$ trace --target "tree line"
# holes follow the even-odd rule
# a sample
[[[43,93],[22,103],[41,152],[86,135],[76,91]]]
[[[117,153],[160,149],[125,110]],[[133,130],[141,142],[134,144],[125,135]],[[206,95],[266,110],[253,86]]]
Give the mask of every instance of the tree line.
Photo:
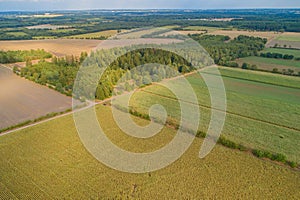
[[[230,40],[230,37],[221,35],[207,35],[195,34],[190,36],[200,43],[207,51],[214,60],[215,64],[226,66],[237,67],[237,63],[233,62],[235,59],[251,56],[255,56],[259,55],[259,51],[263,50],[268,39],[264,39],[257,37],[253,37],[240,35],[232,40]]]
[[[32,60],[41,59],[51,58],[52,56],[51,54],[43,50],[25,50],[23,51],[20,50],[16,51],[0,51],[0,63],[4,64],[9,63],[23,62]]]
[[[294,56],[294,55],[287,54],[275,53],[268,52],[264,53],[260,53],[260,57],[270,58],[281,59],[290,60],[294,59],[294,57],[296,60],[300,60],[300,58],[296,58]]]
[[[58,91],[67,95],[72,95],[75,78],[80,66],[85,67],[95,66],[101,69],[105,69],[101,78],[98,83],[98,86],[94,95],[98,99],[105,99],[111,96],[118,82],[122,79],[123,83],[119,85],[118,92],[129,91],[134,88],[149,84],[153,82],[158,82],[163,79],[176,76],[180,73],[186,73],[194,70],[190,63],[180,56],[170,52],[158,49],[150,48],[146,48],[133,51],[131,51],[119,57],[106,68],[103,64],[103,59],[99,59],[101,52],[93,52],[88,58],[86,53],[82,53],[79,58],[72,56],[67,56],[63,58],[52,57],[52,62],[47,62],[42,60],[38,63],[33,65],[29,62],[25,68],[19,69],[15,68],[15,72],[28,79],[43,85],[46,85]],[[112,55],[115,53],[112,49],[106,56]],[[157,63],[150,66],[145,66],[144,65],[149,63]],[[144,67],[135,68],[138,66]]]

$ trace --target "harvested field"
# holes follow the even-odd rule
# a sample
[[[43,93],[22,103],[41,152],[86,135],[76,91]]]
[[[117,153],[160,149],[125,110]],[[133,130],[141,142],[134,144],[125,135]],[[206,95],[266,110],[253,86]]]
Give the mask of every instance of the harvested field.
[[[55,91],[44,86],[42,86],[22,78],[16,75],[10,70],[4,67],[0,66],[0,120],[0,129],[4,128],[24,122],[28,120],[32,120],[37,118],[48,114],[54,112],[59,112],[64,111],[71,108],[71,98],[61,94]]]
[[[200,147],[202,143],[202,139],[197,138],[184,155],[170,166],[155,172],[140,174],[123,173],[109,168],[92,157],[83,146],[77,134],[72,116],[71,115],[58,119],[8,135],[0,137],[0,199],[47,199],[51,198],[56,199],[200,199],[242,199],[246,198],[253,199],[300,199],[299,187],[300,173],[291,169],[258,159],[247,153],[233,150],[217,145],[211,153],[203,160],[198,157]],[[160,134],[150,138],[148,143],[144,140],[130,137],[122,132],[114,121],[109,107],[97,106],[96,111],[100,124],[107,135],[116,145],[134,152],[150,152],[157,149],[163,144],[168,143],[176,132],[169,128],[164,128]],[[139,123],[146,124],[148,122],[134,117]]]
[[[247,31],[229,30],[215,30],[217,31],[213,31],[207,34],[212,35],[222,35],[229,36],[232,40],[240,35],[252,36],[257,37],[265,38],[269,41],[279,36],[282,33],[272,32],[267,32],[251,31]]]
[[[102,42],[98,40],[85,40],[63,39],[47,39],[45,40],[29,40],[7,41],[0,41],[0,49],[3,50],[24,50],[39,49],[43,49],[46,51],[51,53],[56,56],[74,55],[78,56],[83,52],[89,52]]]
[[[282,47],[291,48],[300,49],[300,33],[298,33],[286,32],[275,38],[267,44],[267,47],[274,47],[276,44],[278,47]]]

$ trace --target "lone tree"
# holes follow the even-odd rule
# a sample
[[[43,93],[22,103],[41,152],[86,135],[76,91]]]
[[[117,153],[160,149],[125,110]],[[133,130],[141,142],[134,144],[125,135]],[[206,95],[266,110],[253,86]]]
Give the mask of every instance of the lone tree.
[[[247,63],[243,63],[242,65],[242,69],[248,69],[248,64]]]

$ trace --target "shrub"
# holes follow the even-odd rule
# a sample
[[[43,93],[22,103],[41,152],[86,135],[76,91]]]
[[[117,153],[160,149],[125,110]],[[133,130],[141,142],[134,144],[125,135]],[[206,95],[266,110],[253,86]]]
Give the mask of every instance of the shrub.
[[[292,161],[290,161],[286,163],[290,166],[290,167],[295,168],[298,166],[296,162]]]
[[[225,66],[232,67],[239,67],[239,64],[235,62],[228,62],[224,64]]]
[[[257,70],[259,68],[255,65],[253,65],[249,68],[252,70]]]
[[[238,149],[239,145],[221,136],[218,140],[218,144],[219,143],[227,147],[234,149]]]
[[[259,158],[265,157],[264,156],[264,152],[263,151],[254,149],[252,152],[253,154],[254,155]]]
[[[249,67],[247,66],[250,66],[246,63],[243,63],[242,65],[242,69],[248,69]]]
[[[285,163],[286,161],[286,156],[282,154],[278,153],[279,154],[274,154],[271,156],[271,160],[277,161]]]
[[[196,137],[206,138],[204,137],[206,137],[206,133],[201,131],[198,131],[196,135]]]
[[[278,68],[273,68],[272,72],[275,73],[279,73],[279,72]]]
[[[287,161],[287,159],[285,155],[279,153],[273,154],[267,151],[259,150],[255,149],[252,151],[253,155],[254,155],[259,158],[264,158],[262,157],[270,159],[274,161],[278,161],[284,163],[288,162]]]

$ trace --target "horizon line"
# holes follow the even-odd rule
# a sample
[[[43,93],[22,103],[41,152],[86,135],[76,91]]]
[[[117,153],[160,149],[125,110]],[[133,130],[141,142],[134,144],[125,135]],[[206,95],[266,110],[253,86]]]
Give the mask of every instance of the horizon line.
[[[281,10],[279,9],[288,10],[300,10],[300,7],[296,8],[292,7],[266,7],[262,8],[252,7],[243,7],[239,8],[109,8],[83,9],[52,9],[48,10],[44,9],[38,10],[26,10],[28,9],[21,10],[23,9],[18,10],[12,9],[14,10],[0,10],[0,12],[40,12],[65,11],[112,11],[119,10],[128,11],[143,10],[147,11],[152,10],[192,10],[196,11],[215,10],[259,10]]]

